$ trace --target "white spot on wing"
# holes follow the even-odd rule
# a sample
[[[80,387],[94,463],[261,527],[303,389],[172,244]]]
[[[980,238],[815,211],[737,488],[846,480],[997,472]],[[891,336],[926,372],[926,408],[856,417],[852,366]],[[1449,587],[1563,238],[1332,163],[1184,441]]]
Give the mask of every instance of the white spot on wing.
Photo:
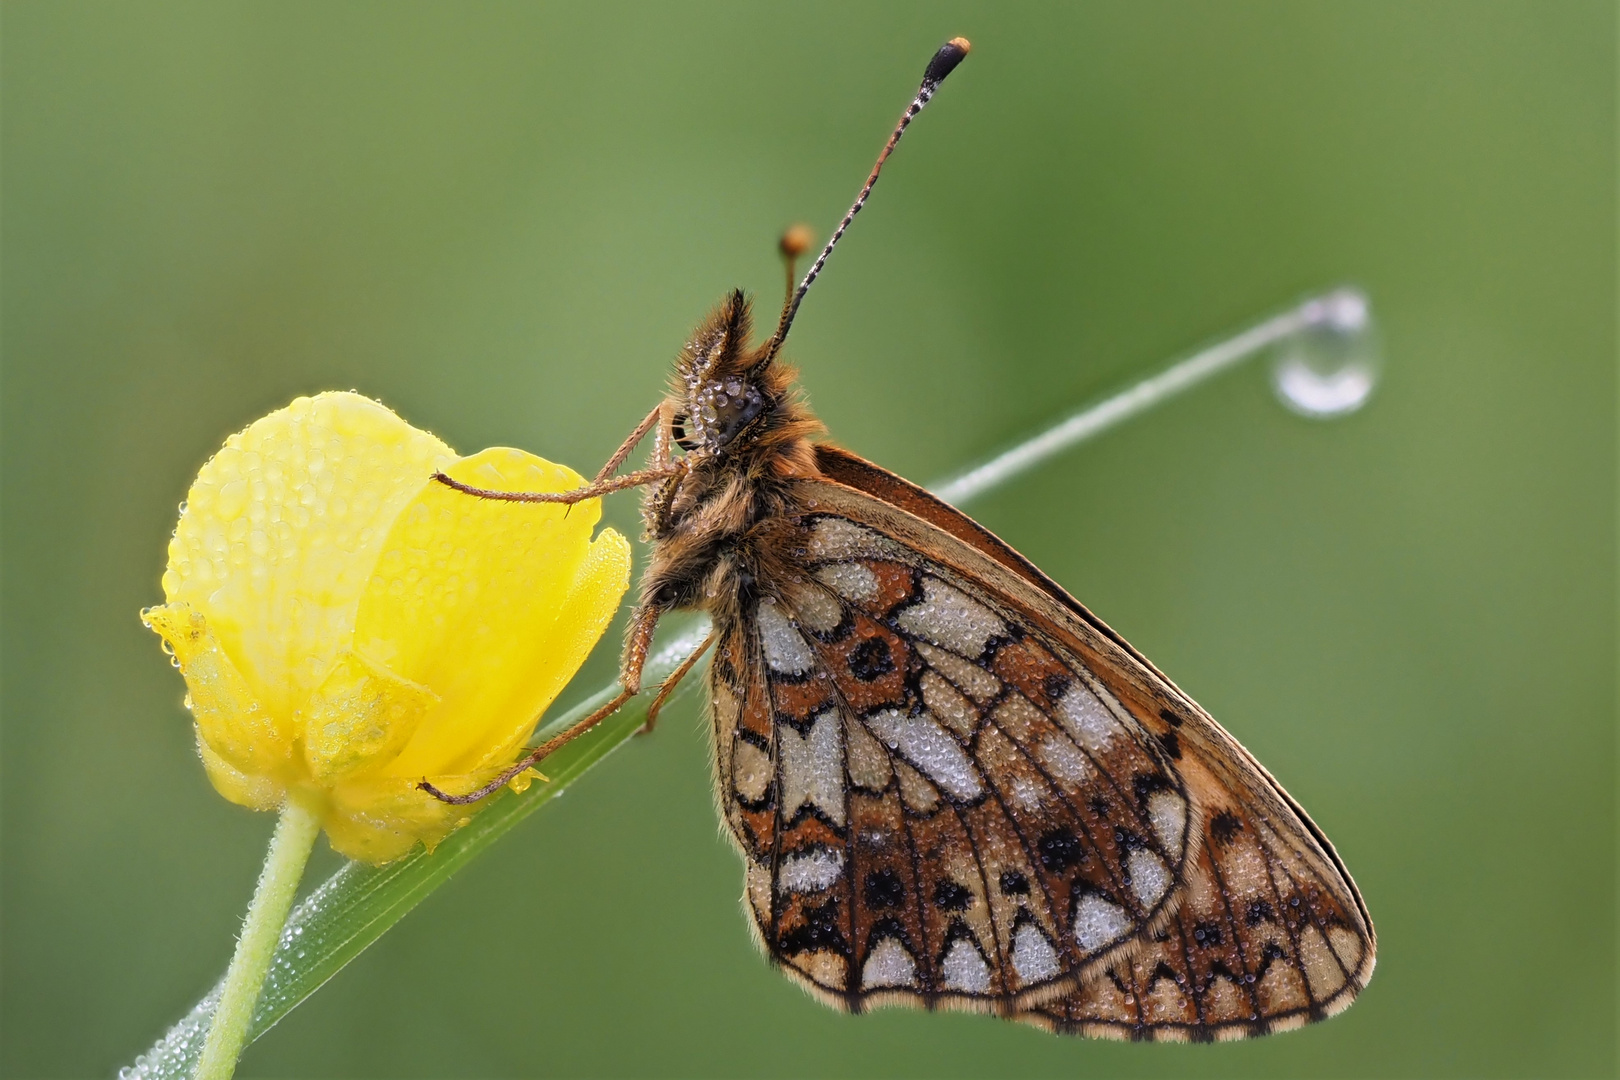
[[[770,874],[768,868],[760,864],[748,861],[745,876],[748,901],[759,925],[763,927],[769,924],[771,912],[771,897]]]
[[[1338,957],[1342,960],[1347,968],[1354,972],[1359,965],[1363,950],[1361,940],[1356,934],[1341,927],[1331,927],[1327,933],[1330,946]]]
[[[733,760],[733,780],[736,791],[747,801],[755,802],[764,795],[771,779],[772,769],[770,759],[765,752],[745,741],[738,740]]]
[[[976,799],[983,791],[980,778],[963,748],[932,716],[925,712],[913,717],[888,708],[865,718],[866,725],[888,746],[899,751],[938,785],[959,799]]]
[[[816,521],[810,533],[807,553],[811,559],[845,559],[862,556],[890,556],[900,551],[894,542],[871,530],[839,517],[825,517]]]
[[[843,792],[843,756],[841,744],[841,726],[837,712],[830,709],[816,715],[808,733],[802,737],[785,723],[777,726],[782,778],[782,809],[785,820],[791,820],[805,802],[814,802],[835,824],[843,825],[846,819]]]
[[[1089,893],[1082,896],[1076,904],[1074,920],[1074,935],[1082,950],[1088,953],[1095,952],[1125,935],[1132,925],[1132,921],[1123,909],[1095,894]]]
[[[763,601],[759,604],[757,618],[762,646],[767,664],[778,673],[801,676],[813,666],[814,658],[809,646],[775,603]]]
[[[996,696],[1001,690],[1001,681],[980,666],[954,653],[923,642],[916,642],[916,648],[928,663],[968,695],[982,703]]]
[[[923,578],[924,600],[903,610],[898,617],[899,624],[911,633],[969,658],[975,658],[983,653],[990,638],[1006,635],[1006,625],[992,611],[959,590],[930,575]]]
[[[1312,993],[1321,1001],[1329,998],[1344,985],[1345,976],[1323,937],[1314,924],[1306,923],[1300,933],[1298,940],[1298,954],[1306,973]]]
[[[1118,732],[1118,723],[1098,698],[1081,682],[1073,682],[1065,691],[1059,702],[1058,718],[1084,749],[1093,753],[1105,752]]]
[[[879,584],[875,574],[864,564],[857,562],[838,562],[821,567],[816,573],[817,578],[847,599],[859,602],[874,599],[879,593]]]
[[[1158,791],[1149,798],[1149,819],[1152,828],[1167,851],[1174,857],[1180,857],[1183,845],[1185,822],[1185,800],[1177,793],[1169,791]]]
[[[1048,735],[1036,749],[1037,758],[1053,777],[1073,787],[1078,787],[1091,780],[1091,764],[1082,752],[1063,736],[1054,733]]]
[[[1057,954],[1052,944],[1035,924],[1026,923],[1015,933],[1012,952],[1012,963],[1021,981],[1026,985],[1051,979],[1059,973],[1060,967]]]
[[[908,808],[918,813],[930,813],[938,808],[940,800],[939,791],[916,771],[902,761],[895,764],[902,799]]]
[[[813,850],[793,854],[784,859],[781,865],[778,880],[781,889],[790,892],[812,892],[826,889],[840,879],[844,860],[842,852],[826,848],[818,848]]]
[[[924,672],[920,680],[920,687],[925,704],[932,714],[965,739],[970,738],[979,720],[978,710],[937,671],[929,670]]]
[[[914,986],[916,981],[914,959],[895,938],[886,938],[873,949],[862,969],[862,984],[867,987],[902,986]]]
[[[1170,873],[1161,859],[1154,853],[1139,849],[1131,852],[1127,860],[1127,865],[1131,878],[1131,887],[1145,908],[1151,909],[1164,894],[1170,883]]]
[[[1042,804],[1043,794],[1039,785],[1029,777],[1022,775],[1017,775],[1012,778],[1009,793],[1010,801],[1020,809],[1029,812],[1038,811]]]
[[[827,592],[812,585],[800,588],[791,598],[792,607],[801,624],[816,632],[825,633],[831,631],[841,623],[844,609],[835,598]]]
[[[990,989],[990,972],[987,964],[976,948],[967,939],[958,937],[944,956],[942,967],[946,989],[976,994],[984,994]]]
[[[852,782],[866,789],[875,791],[884,789],[889,783],[891,772],[889,753],[864,726],[856,722],[850,722],[846,728],[847,750],[847,769]]]

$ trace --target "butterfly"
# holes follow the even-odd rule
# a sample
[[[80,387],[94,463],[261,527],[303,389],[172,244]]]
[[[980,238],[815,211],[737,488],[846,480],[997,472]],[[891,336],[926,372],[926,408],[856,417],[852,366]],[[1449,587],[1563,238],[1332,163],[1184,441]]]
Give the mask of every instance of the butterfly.
[[[697,608],[709,614],[713,632],[658,690],[648,720],[707,649],[717,804],[745,864],[744,906],[765,953],[820,1000],[854,1012],[887,1003],[983,1011],[1065,1033],[1152,1040],[1227,1040],[1289,1029],[1343,1011],[1370,979],[1376,936],[1360,893],[1327,838],[1265,769],[1182,690],[1061,587],[981,525],[909,482],[826,442],[779,354],[802,299],[869,194],[900,136],[970,49],[960,37],[940,48],[855,202],[796,290],[791,259],[809,246],[801,237],[784,237],[790,291],[773,336],[753,346],[749,302],[739,290],[726,297],[681,350],[668,397],[649,413],[587,488],[556,494],[494,492],[436,478],[475,497],[565,503],[640,486],[651,555],[628,632],[617,698],[531,753],[485,788],[457,797],[422,786],[446,801],[474,802],[589,729],[638,692],[655,628],[664,613]],[[639,471],[618,471],[649,434],[651,462]]]

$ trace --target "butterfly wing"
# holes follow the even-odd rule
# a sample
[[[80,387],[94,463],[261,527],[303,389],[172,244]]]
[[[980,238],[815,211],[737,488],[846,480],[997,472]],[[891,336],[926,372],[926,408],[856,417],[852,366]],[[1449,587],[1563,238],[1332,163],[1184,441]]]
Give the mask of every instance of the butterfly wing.
[[[1021,1013],[1019,1018],[1053,1030],[1103,1037],[1181,1041],[1243,1038],[1296,1027],[1344,1010],[1368,979],[1373,961],[1372,941],[1347,913],[1344,894],[1335,891],[1263,814],[1232,801],[1205,815],[1205,841],[1193,855],[1185,892],[1169,924],[1148,935],[1140,948],[1107,964],[1100,977],[1091,978],[1069,994]]]
[[[851,1009],[892,1001],[1017,1013],[1072,992],[1086,973],[1104,962],[1124,962],[1140,935],[1166,924],[1183,876],[1191,803],[1161,742],[1135,726],[1081,664],[1063,657],[960,575],[844,516],[808,515],[788,541],[804,574],[726,631],[712,674],[719,782],[726,819],[748,859],[748,904],[766,951],[822,997]]]
[[[835,448],[819,447],[818,462],[829,481],[813,485],[820,523],[840,519],[877,537],[877,544],[957,587],[1080,677],[1136,746],[1156,746],[1171,792],[1185,796],[1189,807],[1182,862],[1175,869],[1159,914],[1107,957],[1079,964],[1075,988],[1017,1007],[1018,1018],[1059,1030],[1114,1037],[1174,1039],[1238,1038],[1299,1026],[1346,1009],[1371,977],[1376,951],[1375,933],[1360,894],[1331,845],[1299,806],[1251,755],[1145,658],[1042,573],[975,522],[900,478]],[[988,668],[1007,663],[998,647]],[[1062,719],[1062,700],[1047,714]],[[1160,790],[1148,779],[1149,799]],[[823,543],[822,557],[837,555]],[[1038,693],[1025,698],[1039,707]]]

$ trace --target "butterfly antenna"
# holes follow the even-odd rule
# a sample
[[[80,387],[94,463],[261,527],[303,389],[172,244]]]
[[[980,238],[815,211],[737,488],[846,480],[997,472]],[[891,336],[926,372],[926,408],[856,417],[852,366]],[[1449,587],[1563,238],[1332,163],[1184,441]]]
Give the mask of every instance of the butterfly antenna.
[[[790,293],[781,315],[778,327],[766,347],[765,364],[773,360],[784,342],[804,296],[821,271],[832,251],[865,203],[877,180],[885,162],[896,146],[912,120],[928,103],[943,81],[965,58],[971,47],[969,41],[962,37],[955,37],[942,46],[929,62],[916,95],[904,113],[876,161],[860,193],[797,288]]]

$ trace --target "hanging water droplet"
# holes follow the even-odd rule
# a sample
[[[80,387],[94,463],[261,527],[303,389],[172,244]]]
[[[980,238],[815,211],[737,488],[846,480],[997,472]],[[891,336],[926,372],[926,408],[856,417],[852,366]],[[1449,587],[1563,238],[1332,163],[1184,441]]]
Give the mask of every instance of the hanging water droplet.
[[[1355,289],[1341,289],[1315,300],[1303,309],[1306,325],[1278,346],[1272,374],[1274,389],[1284,405],[1296,413],[1313,418],[1331,418],[1351,413],[1365,405],[1378,381],[1381,365],[1378,337],[1366,295]]]

